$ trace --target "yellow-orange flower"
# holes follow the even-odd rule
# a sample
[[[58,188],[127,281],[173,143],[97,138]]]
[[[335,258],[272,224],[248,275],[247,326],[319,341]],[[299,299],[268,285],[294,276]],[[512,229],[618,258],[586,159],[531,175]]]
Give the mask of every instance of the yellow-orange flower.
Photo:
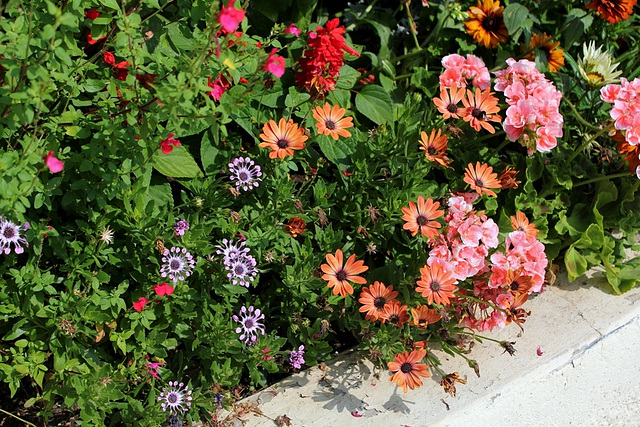
[[[287,156],[293,156],[293,150],[302,150],[305,146],[305,142],[308,138],[304,133],[304,129],[300,129],[291,119],[287,121],[282,117],[277,125],[274,120],[269,120],[263,127],[263,133],[259,135],[263,142],[259,143],[259,147],[268,148],[272,150],[269,154],[270,158],[274,159],[277,157],[283,159]]]
[[[552,42],[552,36],[542,33],[544,34],[533,34],[530,39],[528,49],[523,44],[521,47],[521,51],[530,50],[525,56],[525,58],[534,61],[536,56],[534,48],[537,48],[543,51],[546,57],[550,72],[557,72],[565,63],[563,49],[559,48],[560,42]]]
[[[331,136],[334,140],[338,140],[338,136],[350,137],[351,133],[345,129],[353,127],[353,117],[344,117],[344,115],[346,110],[338,105],[331,106],[329,103],[325,103],[323,107],[317,106],[313,111],[313,116],[317,121],[316,125],[319,134]]]
[[[427,369],[427,365],[423,363],[419,363],[426,355],[426,350],[422,349],[414,350],[410,353],[406,351],[395,356],[394,361],[388,363],[388,369],[394,373],[389,380],[395,382],[406,393],[408,388],[412,390],[419,387],[423,384],[420,377],[427,378],[431,376]]]
[[[442,135],[439,128],[436,135],[435,129],[432,129],[431,133],[428,137],[425,131],[421,131],[420,149],[424,150],[427,160],[439,164],[445,167],[452,168],[448,165],[453,161],[448,158],[446,154],[448,143],[448,138],[446,134]]]
[[[368,270],[368,266],[364,266],[364,261],[361,260],[355,261],[355,254],[350,256],[343,266],[343,253],[339,248],[335,255],[331,254],[326,255],[327,264],[321,264],[321,269],[325,274],[321,277],[328,282],[327,287],[333,289],[333,295],[340,295],[345,298],[347,294],[353,295],[353,288],[349,282],[361,284],[365,284],[367,280],[357,275]]]
[[[433,102],[445,120],[451,117],[455,119],[459,119],[458,110],[459,109],[458,105],[465,95],[465,88],[460,88],[458,89],[456,84],[453,84],[451,88],[447,89],[445,86],[440,86],[440,98],[434,97]]]
[[[440,233],[437,229],[441,227],[441,224],[434,220],[444,215],[444,210],[437,210],[440,206],[440,202],[434,202],[430,197],[426,201],[421,194],[418,198],[418,202],[417,206],[413,201],[409,201],[409,207],[403,207],[401,211],[405,214],[401,218],[407,222],[403,225],[403,229],[410,230],[413,237],[419,232],[428,238],[436,237]]]
[[[407,313],[408,305],[402,305],[400,301],[393,300],[385,304],[383,311],[379,317],[383,324],[387,321],[392,324],[398,327],[402,327],[409,319],[409,314]]]
[[[395,300],[395,298],[398,294],[398,292],[393,290],[393,286],[386,287],[382,282],[375,281],[371,286],[363,288],[358,301],[363,305],[360,307],[359,312],[366,312],[365,319],[374,322],[384,313],[384,308],[386,304]]]
[[[456,279],[452,277],[451,273],[447,272],[439,262],[434,262],[431,266],[427,265],[420,269],[421,279],[416,282],[417,286],[416,291],[422,294],[422,296],[427,298],[430,305],[435,302],[436,304],[449,305],[451,299],[455,298],[454,292],[458,289],[455,285]]]
[[[519,211],[515,215],[510,217],[512,227],[514,231],[523,231],[527,236],[532,237],[537,237],[538,231],[533,223],[531,224],[525,214]]]
[[[469,122],[470,126],[479,132],[481,127],[493,134],[495,130],[492,125],[487,122],[491,121],[496,122],[501,122],[501,116],[493,113],[499,112],[498,100],[489,89],[481,90],[475,87],[475,93],[467,89],[467,96],[462,99],[463,104],[465,108],[461,109],[461,115],[465,121]]]
[[[411,312],[412,320],[410,324],[416,326],[421,329],[425,329],[428,324],[432,324],[440,320],[442,317],[436,309],[431,309],[423,305],[421,305],[415,308],[411,308]]]
[[[633,13],[633,9],[637,2],[637,0],[594,0],[585,7],[589,9],[595,9],[600,16],[611,24],[628,19],[629,15]]]
[[[506,42],[509,34],[503,19],[503,13],[504,7],[500,5],[499,0],[478,0],[477,7],[471,7],[468,12],[470,19],[464,22],[467,33],[473,36],[474,42],[488,48],[496,48],[498,44]]]
[[[497,197],[496,193],[491,190],[493,188],[497,189],[502,188],[497,178],[497,174],[493,172],[493,168],[483,163],[477,162],[475,168],[472,163],[469,163],[465,171],[464,182],[470,185],[472,190],[476,191],[481,196],[486,193],[488,196]]]

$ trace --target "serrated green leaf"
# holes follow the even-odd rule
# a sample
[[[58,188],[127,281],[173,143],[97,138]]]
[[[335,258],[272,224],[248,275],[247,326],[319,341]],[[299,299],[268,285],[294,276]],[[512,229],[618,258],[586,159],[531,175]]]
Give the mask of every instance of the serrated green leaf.
[[[100,0],[100,2],[102,5],[111,9],[118,10],[120,10],[120,6],[117,1],[118,0]]]
[[[567,269],[568,274],[568,278],[570,282],[574,280],[578,277],[586,272],[587,268],[587,263],[585,258],[572,246],[565,252],[565,265]]]
[[[516,3],[512,3],[505,7],[503,13],[503,17],[505,25],[509,33],[512,34],[521,28],[522,24],[527,18],[529,14],[528,9],[524,6],[520,4]]]
[[[386,123],[393,119],[393,114],[392,101],[388,94],[382,87],[375,85],[368,85],[363,88],[356,96],[355,102],[357,110],[375,123],[379,125]]]
[[[155,152],[152,158],[152,165],[157,171],[166,176],[177,178],[193,178],[202,176],[202,171],[188,151],[181,145],[173,149],[171,153],[165,154],[159,150]]]
[[[351,163],[348,160],[351,155],[355,152],[355,147],[347,143],[341,138],[335,141],[331,138],[327,137],[318,137],[318,145],[327,159],[335,164],[343,165]]]

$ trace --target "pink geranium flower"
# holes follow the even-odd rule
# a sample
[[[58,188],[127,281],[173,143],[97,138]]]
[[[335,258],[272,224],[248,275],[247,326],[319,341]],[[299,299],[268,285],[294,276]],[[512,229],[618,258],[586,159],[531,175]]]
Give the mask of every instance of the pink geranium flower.
[[[46,157],[45,156],[45,161],[46,165],[52,173],[57,173],[63,170],[64,164],[64,162],[63,162],[58,159],[53,155],[53,151],[49,151]]]
[[[275,48],[273,48],[268,58],[263,67],[263,70],[271,72],[275,77],[279,78],[283,75],[285,71],[285,67],[284,58],[275,54],[278,50]]]
[[[223,6],[217,20],[221,24],[224,31],[228,33],[234,32],[237,28],[240,23],[245,17],[245,12],[241,9],[237,9],[233,7],[235,0],[230,0],[227,6]]]
[[[140,312],[142,311],[144,307],[149,301],[147,298],[141,297],[140,297],[138,301],[133,303],[133,307],[136,311]]]
[[[175,133],[170,133],[170,135],[164,140],[160,142],[160,146],[162,150],[163,154],[168,154],[172,152],[173,150],[173,146],[180,146],[180,141],[173,138],[174,134]]]
[[[285,30],[284,33],[287,34],[291,34],[297,37],[299,37],[300,33],[300,30],[297,28],[295,23],[291,23]]]
[[[174,287],[167,284],[167,282],[163,282],[162,284],[154,285],[153,288],[154,292],[159,296],[170,295],[174,292]]]

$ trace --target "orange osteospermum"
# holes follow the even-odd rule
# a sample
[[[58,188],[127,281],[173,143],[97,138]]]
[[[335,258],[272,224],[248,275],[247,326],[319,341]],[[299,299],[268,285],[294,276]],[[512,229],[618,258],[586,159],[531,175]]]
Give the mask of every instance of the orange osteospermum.
[[[516,189],[521,182],[516,179],[518,171],[511,167],[506,167],[500,174],[498,178],[502,189]]]
[[[344,117],[344,115],[346,110],[338,105],[331,106],[329,103],[325,103],[323,107],[317,106],[313,111],[313,116],[317,121],[316,125],[319,134],[331,136],[334,140],[338,140],[338,136],[350,137],[351,133],[345,129],[353,127],[353,117]]]
[[[326,255],[327,264],[322,264],[321,269],[325,274],[321,277],[328,282],[327,287],[333,288],[333,294],[336,295],[340,294],[343,297],[353,294],[353,288],[349,282],[361,284],[365,284],[367,280],[357,275],[368,270],[368,266],[364,266],[364,261],[361,260],[355,261],[355,254],[350,256],[343,266],[343,253],[339,248],[335,255],[331,254]]]
[[[508,292],[515,296],[522,294],[529,294],[531,291],[533,285],[533,281],[532,277],[522,274],[523,268],[520,268],[516,270],[510,270],[507,272],[505,280]]]
[[[422,296],[427,298],[430,305],[435,302],[436,304],[449,305],[451,299],[455,298],[454,292],[458,289],[455,285],[456,280],[449,272],[445,271],[442,265],[435,261],[431,266],[427,265],[420,269],[421,279],[416,282],[417,286],[416,291],[422,294]]]
[[[491,190],[493,188],[499,189],[501,186],[497,178],[497,174],[493,172],[493,168],[483,163],[477,162],[475,168],[471,162],[465,170],[464,182],[470,185],[472,190],[476,191],[481,196],[486,193],[488,196],[497,197],[496,193]]]
[[[449,165],[452,161],[446,156],[446,152],[448,143],[448,138],[446,134],[442,136],[440,128],[437,132],[433,128],[429,137],[426,133],[427,132],[421,131],[420,149],[424,150],[426,158],[430,161],[440,164],[440,165],[451,169]]]
[[[461,110],[461,115],[465,121],[469,122],[470,126],[479,132],[481,127],[493,134],[495,130],[492,125],[487,122],[501,122],[501,116],[493,113],[499,112],[498,100],[489,89],[481,90],[475,87],[475,93],[467,89],[467,96],[462,99],[463,104],[465,108]]]
[[[594,0],[584,7],[588,9],[595,9],[600,16],[611,24],[628,19],[629,15],[633,13],[633,9],[637,2],[637,0]]]
[[[632,173],[636,173],[638,166],[640,166],[640,145],[632,145],[627,142],[626,141],[621,133],[619,131],[611,138],[618,143],[616,147],[620,153],[620,155],[624,157],[624,161],[628,163],[628,168]]]
[[[283,159],[287,156],[293,156],[293,150],[302,150],[305,146],[305,142],[308,138],[304,133],[304,129],[300,129],[297,124],[290,119],[287,121],[282,117],[277,125],[274,120],[269,120],[263,127],[263,133],[259,135],[263,142],[259,143],[259,147],[268,148],[272,150],[269,154],[270,158],[274,159],[277,157]]]
[[[432,324],[440,320],[442,317],[436,309],[431,309],[423,305],[421,305],[416,308],[411,308],[411,312],[412,320],[410,324],[416,326],[421,329],[425,329],[428,324]]]
[[[375,281],[371,286],[363,288],[360,295],[359,303],[364,304],[360,307],[359,312],[366,312],[365,319],[374,322],[384,313],[384,308],[387,303],[394,301],[398,294],[398,292],[393,290],[393,286],[386,287],[382,282]]]
[[[418,202],[417,206],[413,201],[409,201],[409,207],[403,207],[401,211],[405,214],[401,218],[407,222],[403,225],[403,229],[410,230],[413,237],[419,232],[428,238],[436,237],[439,233],[437,229],[441,227],[441,224],[434,220],[444,215],[444,210],[437,210],[440,206],[440,202],[434,202],[430,197],[426,201],[421,194],[418,198]]]
[[[383,311],[379,317],[383,324],[388,321],[392,324],[398,327],[402,327],[409,319],[409,314],[407,313],[408,305],[402,305],[400,301],[393,300],[385,304]]]
[[[471,7],[468,12],[470,19],[464,22],[465,27],[468,34],[472,35],[475,42],[488,48],[495,48],[501,43],[505,43],[509,35],[503,17],[504,6],[500,6],[499,0],[478,0],[477,7]]]
[[[433,102],[437,107],[438,111],[442,114],[445,120],[451,117],[455,119],[459,119],[458,111],[459,109],[458,105],[465,95],[465,88],[458,89],[454,83],[450,89],[440,85],[440,98],[434,97]]]
[[[564,54],[563,49],[559,48],[560,42],[552,42],[552,36],[542,33],[544,34],[533,34],[530,39],[528,48],[532,50],[523,57],[534,62],[536,56],[534,48],[537,48],[541,50],[545,53],[550,72],[557,72],[561,67],[565,65]],[[527,48],[523,45],[520,50],[524,52]]]
[[[537,237],[538,232],[539,232],[536,228],[534,224],[530,223],[527,217],[522,212],[518,211],[515,216],[510,217],[512,227],[514,231],[523,231],[527,236],[532,237]]]
[[[419,363],[426,355],[426,350],[422,349],[414,350],[410,353],[406,351],[395,356],[394,361],[388,363],[388,369],[395,374],[391,376],[390,381],[395,382],[406,393],[408,388],[412,390],[419,387],[423,384],[420,377],[427,378],[431,376],[427,369],[427,365],[423,363]]]

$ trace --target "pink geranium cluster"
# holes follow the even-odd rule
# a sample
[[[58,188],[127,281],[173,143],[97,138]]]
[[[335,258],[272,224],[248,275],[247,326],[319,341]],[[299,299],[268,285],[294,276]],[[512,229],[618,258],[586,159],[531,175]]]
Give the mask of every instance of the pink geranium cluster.
[[[448,205],[448,214],[444,217],[446,231],[434,241],[427,264],[430,266],[437,262],[456,279],[462,281],[481,273],[487,269],[487,258],[490,249],[497,247],[499,230],[497,224],[482,213],[476,212],[473,208],[473,203],[479,196],[474,193],[464,193],[449,198]]]
[[[470,54],[467,55],[466,58],[458,54],[451,54],[442,58],[442,64],[445,70],[439,77],[441,87],[451,88],[454,84],[457,88],[466,88],[469,83],[475,87],[483,90],[490,87],[490,75],[488,69],[480,58]]]
[[[614,105],[610,112],[611,117],[615,122],[615,128],[623,132],[626,142],[634,146],[640,144],[640,78],[636,78],[630,82],[626,78],[621,78],[621,84],[611,84],[607,85],[601,89],[601,100]]]
[[[562,137],[563,116],[559,113],[559,106],[562,95],[555,87],[553,83],[546,79],[544,75],[535,68],[535,63],[525,59],[517,61],[510,57],[507,61],[508,67],[495,73],[496,77],[495,90],[504,92],[509,105],[504,123],[504,129],[510,141],[519,140],[522,145],[527,147],[529,157],[536,150],[540,152],[548,152],[557,145],[557,138]]]

